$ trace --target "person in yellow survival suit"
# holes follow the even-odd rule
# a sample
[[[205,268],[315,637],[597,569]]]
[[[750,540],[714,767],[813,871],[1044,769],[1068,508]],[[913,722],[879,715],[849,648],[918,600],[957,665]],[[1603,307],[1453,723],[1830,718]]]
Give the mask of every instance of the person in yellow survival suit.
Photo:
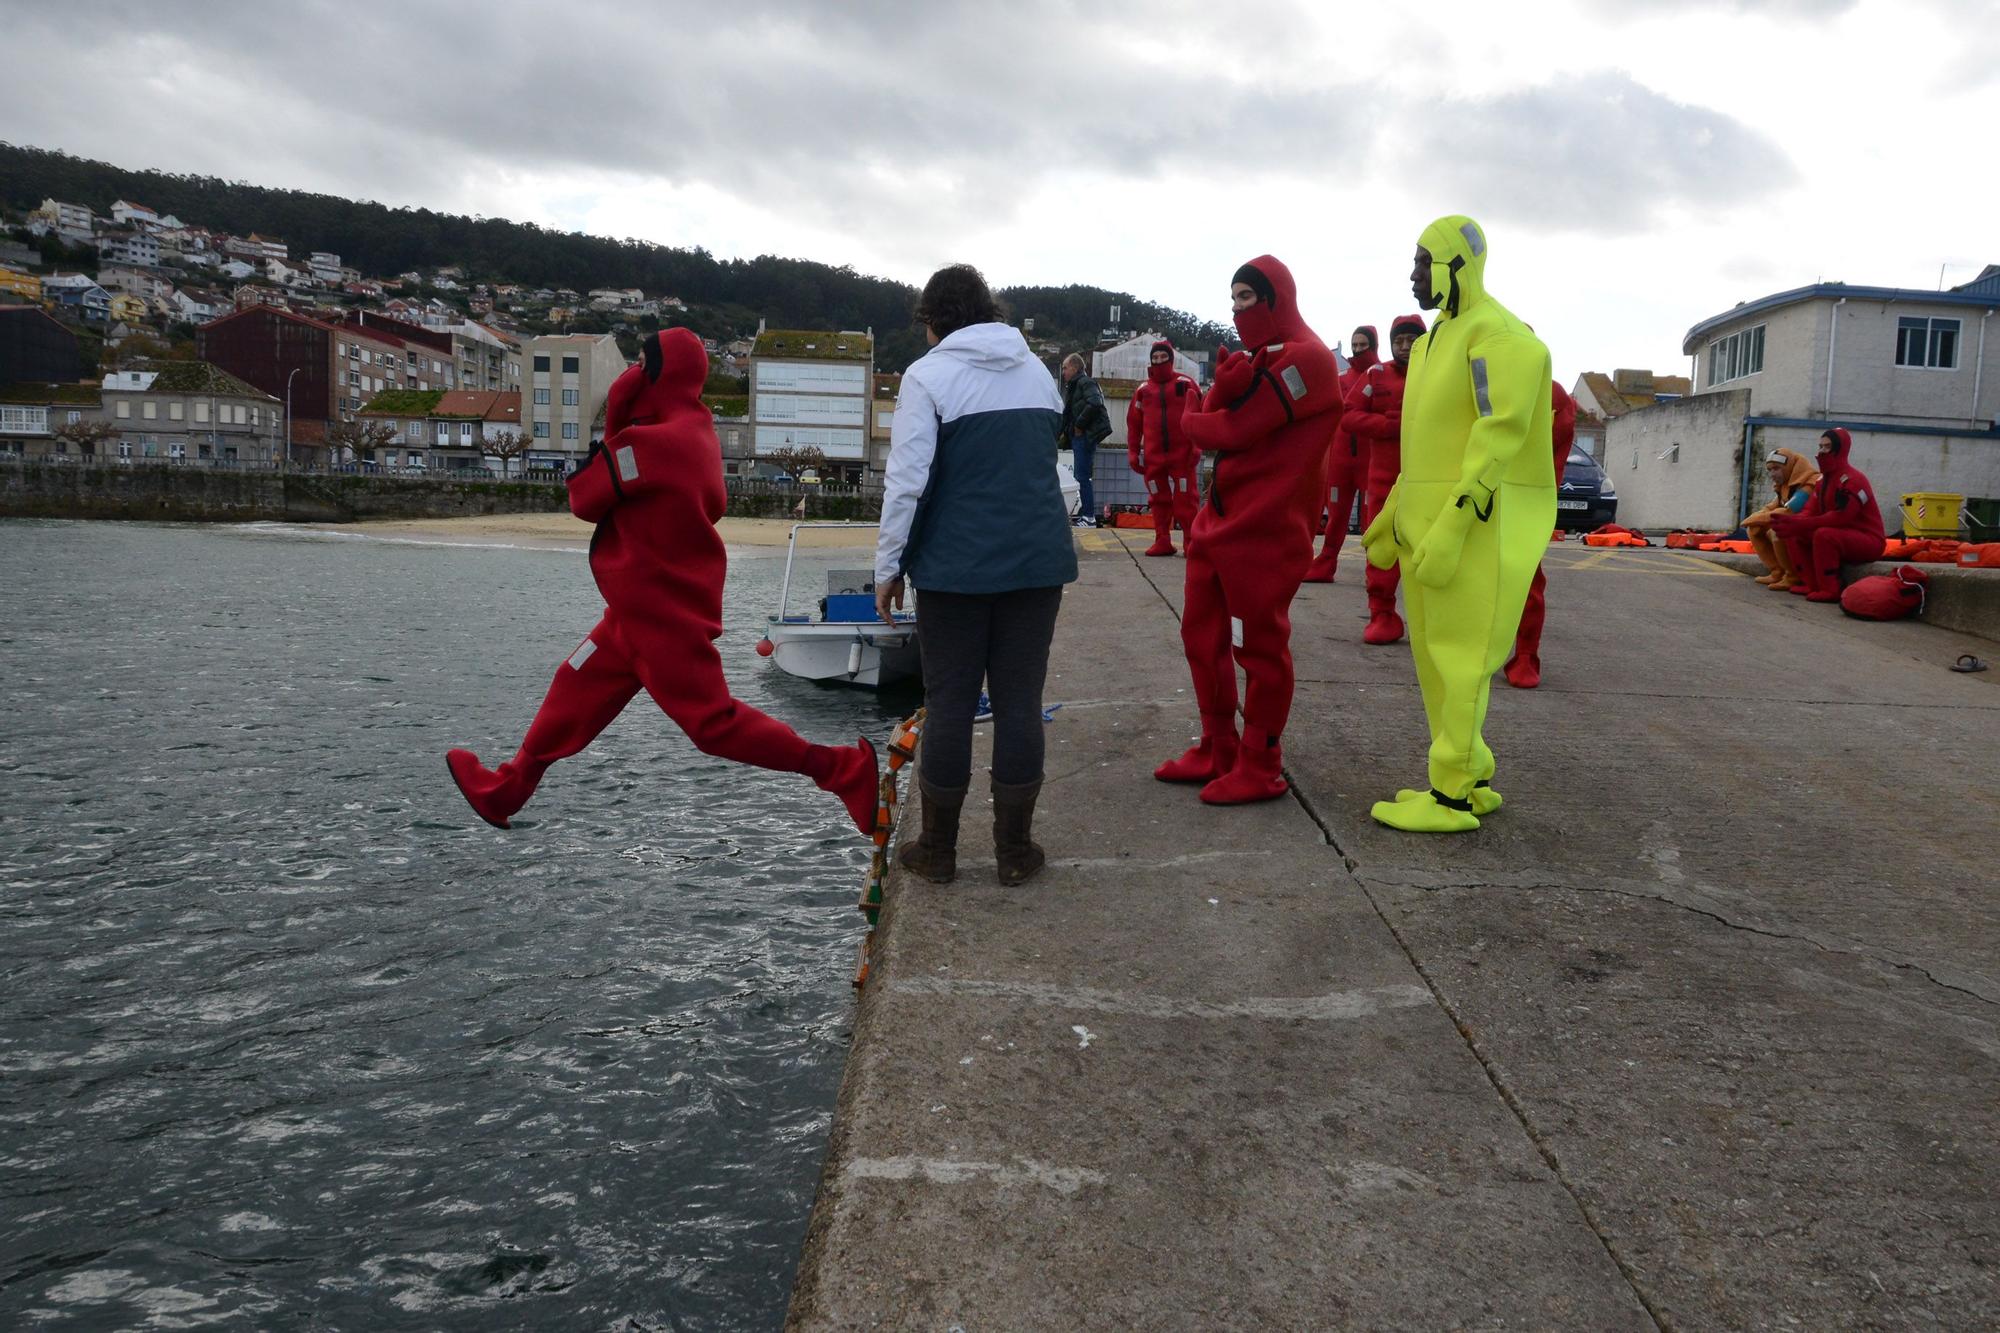
[[[1449,215],[1430,224],[1420,236],[1411,281],[1421,306],[1441,311],[1431,331],[1413,348],[1403,404],[1401,474],[1363,539],[1370,563],[1384,570],[1400,560],[1412,648],[1432,739],[1428,790],[1406,790],[1371,807],[1373,819],[1415,833],[1471,831],[1503,802],[1492,784],[1496,759],[1482,737],[1493,674],[1506,659],[1555,517],[1550,354],[1539,338],[1485,290],[1486,236],[1471,218]]]

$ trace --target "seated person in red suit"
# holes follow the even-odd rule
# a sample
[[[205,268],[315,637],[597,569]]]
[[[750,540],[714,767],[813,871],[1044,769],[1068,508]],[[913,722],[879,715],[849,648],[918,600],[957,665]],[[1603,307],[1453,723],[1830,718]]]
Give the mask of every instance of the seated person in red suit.
[[[570,507],[575,516],[597,525],[589,548],[592,573],[607,604],[599,623],[560,666],[517,754],[494,771],[486,769],[471,750],[453,749],[447,755],[448,770],[477,815],[502,829],[530,797],[550,764],[583,750],[643,688],[702,752],[756,766],[804,775],[839,798],[861,833],[874,830],[878,789],[876,752],[865,738],[849,748],[809,744],[790,727],[731,697],[713,641],[720,635],[726,553],[715,524],[724,514],[726,496],[712,414],[698,397],[708,372],[707,353],[693,332],[675,327],[646,340],[642,363],[628,368],[610,387],[605,438],[568,481]]]
[[[1788,590],[1816,602],[1839,602],[1841,591],[1841,566],[1879,560],[1885,549],[1885,528],[1879,505],[1868,478],[1850,462],[1852,439],[1845,427],[1825,430],[1819,440],[1817,458],[1820,479],[1802,513],[1779,515],[1772,520],[1771,530],[1785,542],[1801,581]]]

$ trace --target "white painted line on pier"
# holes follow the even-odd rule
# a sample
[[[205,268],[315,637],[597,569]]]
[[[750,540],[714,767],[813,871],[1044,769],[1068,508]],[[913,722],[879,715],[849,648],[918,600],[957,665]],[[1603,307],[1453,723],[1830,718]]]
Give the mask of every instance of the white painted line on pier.
[[[1237,862],[1250,859],[1271,857],[1277,853],[1266,851],[1213,850],[1154,860],[1137,857],[1069,858],[1051,860],[1049,865],[1067,869],[1114,869],[1119,868],[1160,869],[1182,867],[1221,861]]]
[[[846,1165],[845,1175],[852,1179],[899,1180],[921,1179],[936,1184],[955,1185],[984,1180],[1003,1186],[1031,1185],[1050,1189],[1068,1198],[1088,1186],[1106,1184],[1108,1177],[1102,1172],[1083,1168],[1059,1167],[1022,1158],[1015,1159],[1015,1165],[907,1156],[885,1158],[855,1158]]]
[[[1376,987],[1299,997],[1254,997],[1222,1002],[1028,982],[942,978],[910,978],[893,982],[890,989],[899,994],[955,996],[1017,1000],[1054,1008],[1150,1018],[1238,1019],[1243,1018],[1326,1021],[1345,1021],[1366,1017],[1383,1010],[1427,1005],[1433,1001],[1427,987],[1413,984]]]

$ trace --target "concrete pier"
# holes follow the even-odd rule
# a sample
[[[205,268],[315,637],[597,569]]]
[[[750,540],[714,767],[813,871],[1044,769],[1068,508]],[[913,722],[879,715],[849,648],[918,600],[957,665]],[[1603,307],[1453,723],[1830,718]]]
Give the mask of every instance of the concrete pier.
[[[790,1314],[795,1329],[1976,1328],[2000,1321],[2000,673],[1952,675],[1951,660],[1992,645],[1920,624],[1864,625],[1681,553],[1553,550],[1542,689],[1496,688],[1489,731],[1508,804],[1475,834],[1427,840],[1372,825],[1368,803],[1421,780],[1426,737],[1408,647],[1363,648],[1359,553],[1293,606],[1299,692],[1286,740],[1291,799],[1221,811],[1149,775],[1196,727],[1178,636],[1181,561],[1139,558],[1147,533],[1083,533],[1083,572],[1062,613],[1048,698],[1056,703],[1038,831],[1052,864],[1026,887],[996,884],[984,807],[968,801],[958,883],[893,882]]]

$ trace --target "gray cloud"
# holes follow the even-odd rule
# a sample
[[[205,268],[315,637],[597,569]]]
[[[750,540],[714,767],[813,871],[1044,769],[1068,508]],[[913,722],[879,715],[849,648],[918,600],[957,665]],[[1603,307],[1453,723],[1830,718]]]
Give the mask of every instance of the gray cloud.
[[[35,0],[10,7],[18,60],[51,69],[86,64],[124,91],[119,98],[54,102],[27,80],[0,90],[0,119],[14,139],[118,160],[459,210],[466,183],[495,173],[586,169],[716,188],[823,224],[917,236],[1016,216],[1025,185],[1061,171],[1111,181],[1077,206],[1074,225],[1116,213],[1115,182],[1199,170],[1225,190],[1236,181],[1359,178],[1389,131],[1365,69],[1315,68],[1310,87],[1236,81],[1228,73],[1264,74],[1219,54],[1241,48],[1240,19],[1214,5],[1164,0],[1137,29],[1122,15],[1089,16],[1058,0],[832,6],[797,0],[750,7],[584,0],[496,13],[492,3],[392,7],[212,0],[185,10],[132,0]],[[1491,210],[1545,213],[1554,200],[1585,230],[1624,226],[1660,204],[1725,204],[1790,171],[1782,153],[1725,115],[1672,102],[1617,75],[1601,74],[1575,84],[1419,111],[1420,163],[1395,177],[1454,180]],[[1218,52],[1212,79],[1158,59],[1149,41],[1170,38],[1184,49]],[[1281,10],[1261,30],[1285,31]]]
[[[1540,88],[1476,99],[1436,102],[1419,111],[1407,148],[1431,192],[1448,208],[1536,222],[1549,229],[1607,234],[1647,225],[1663,210],[1728,207],[1791,184],[1797,172],[1776,143],[1723,113],[1674,101],[1637,83],[1625,74],[1606,72]]]

